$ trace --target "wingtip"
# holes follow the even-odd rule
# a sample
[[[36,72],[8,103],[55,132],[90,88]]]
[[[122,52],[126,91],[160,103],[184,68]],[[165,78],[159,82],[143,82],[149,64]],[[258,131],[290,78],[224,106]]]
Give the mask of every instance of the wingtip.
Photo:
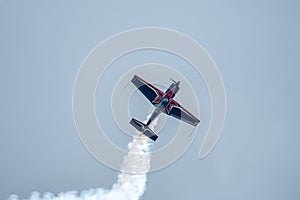
[[[139,76],[135,74],[134,74],[133,78],[138,78]]]

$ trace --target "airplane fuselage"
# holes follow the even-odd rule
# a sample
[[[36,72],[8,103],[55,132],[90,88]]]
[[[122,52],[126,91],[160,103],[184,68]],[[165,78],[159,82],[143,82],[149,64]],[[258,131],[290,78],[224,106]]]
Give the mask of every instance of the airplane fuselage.
[[[153,127],[148,126],[162,113],[172,117],[196,127],[200,121],[199,119],[192,114],[175,100],[174,98],[176,94],[179,90],[179,86],[180,82],[177,82],[171,79],[174,82],[170,86],[165,92],[161,90],[145,80],[138,76],[134,75],[131,81],[138,89],[150,102],[155,108],[146,124],[134,118],[131,119],[129,123],[137,130],[142,134],[154,141],[157,141],[158,135],[153,131]]]
[[[155,108],[151,115],[151,116],[148,121],[146,125],[148,125],[147,126],[151,124],[151,122],[157,118],[161,112],[166,111],[168,112],[169,108],[168,107],[173,97],[174,98],[176,94],[179,90],[179,87],[180,81],[173,83],[170,86],[161,97],[156,98],[153,102],[155,106]]]

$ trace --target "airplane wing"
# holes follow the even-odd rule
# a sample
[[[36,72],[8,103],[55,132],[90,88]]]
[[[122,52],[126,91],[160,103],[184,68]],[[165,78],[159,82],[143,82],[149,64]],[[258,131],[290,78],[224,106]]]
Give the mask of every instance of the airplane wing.
[[[154,100],[163,96],[164,92],[160,90],[154,86],[136,75],[135,74],[131,81],[145,96],[152,104]]]
[[[198,126],[197,125],[200,121],[198,118],[193,115],[187,110],[183,107],[176,101],[173,98],[170,103],[168,105],[165,110],[165,113],[174,117],[185,122],[194,126]]]

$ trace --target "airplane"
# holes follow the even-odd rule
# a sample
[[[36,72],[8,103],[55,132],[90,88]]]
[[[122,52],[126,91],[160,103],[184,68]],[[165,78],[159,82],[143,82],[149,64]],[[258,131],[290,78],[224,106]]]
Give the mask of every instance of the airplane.
[[[131,119],[130,124],[134,127],[140,132],[150,138],[151,140],[156,141],[158,137],[156,133],[149,128],[149,126],[154,119],[155,119],[162,113],[172,116],[189,124],[193,126],[197,126],[200,121],[198,118],[193,115],[183,107],[176,101],[174,100],[175,94],[179,91],[179,87],[180,81],[177,82],[171,79],[173,82],[165,92],[162,91],[153,85],[136,75],[135,74],[131,81],[144,95],[155,107],[155,108],[146,124],[134,118]]]

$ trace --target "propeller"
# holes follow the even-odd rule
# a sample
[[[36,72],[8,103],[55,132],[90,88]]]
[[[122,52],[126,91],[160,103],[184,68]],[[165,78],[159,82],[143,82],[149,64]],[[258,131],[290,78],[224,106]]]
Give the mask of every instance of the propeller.
[[[178,81],[178,82],[171,78],[169,79],[172,81],[177,85],[181,84],[180,83],[180,81]]]
[[[173,79],[171,78],[169,79],[175,83],[178,83]]]

